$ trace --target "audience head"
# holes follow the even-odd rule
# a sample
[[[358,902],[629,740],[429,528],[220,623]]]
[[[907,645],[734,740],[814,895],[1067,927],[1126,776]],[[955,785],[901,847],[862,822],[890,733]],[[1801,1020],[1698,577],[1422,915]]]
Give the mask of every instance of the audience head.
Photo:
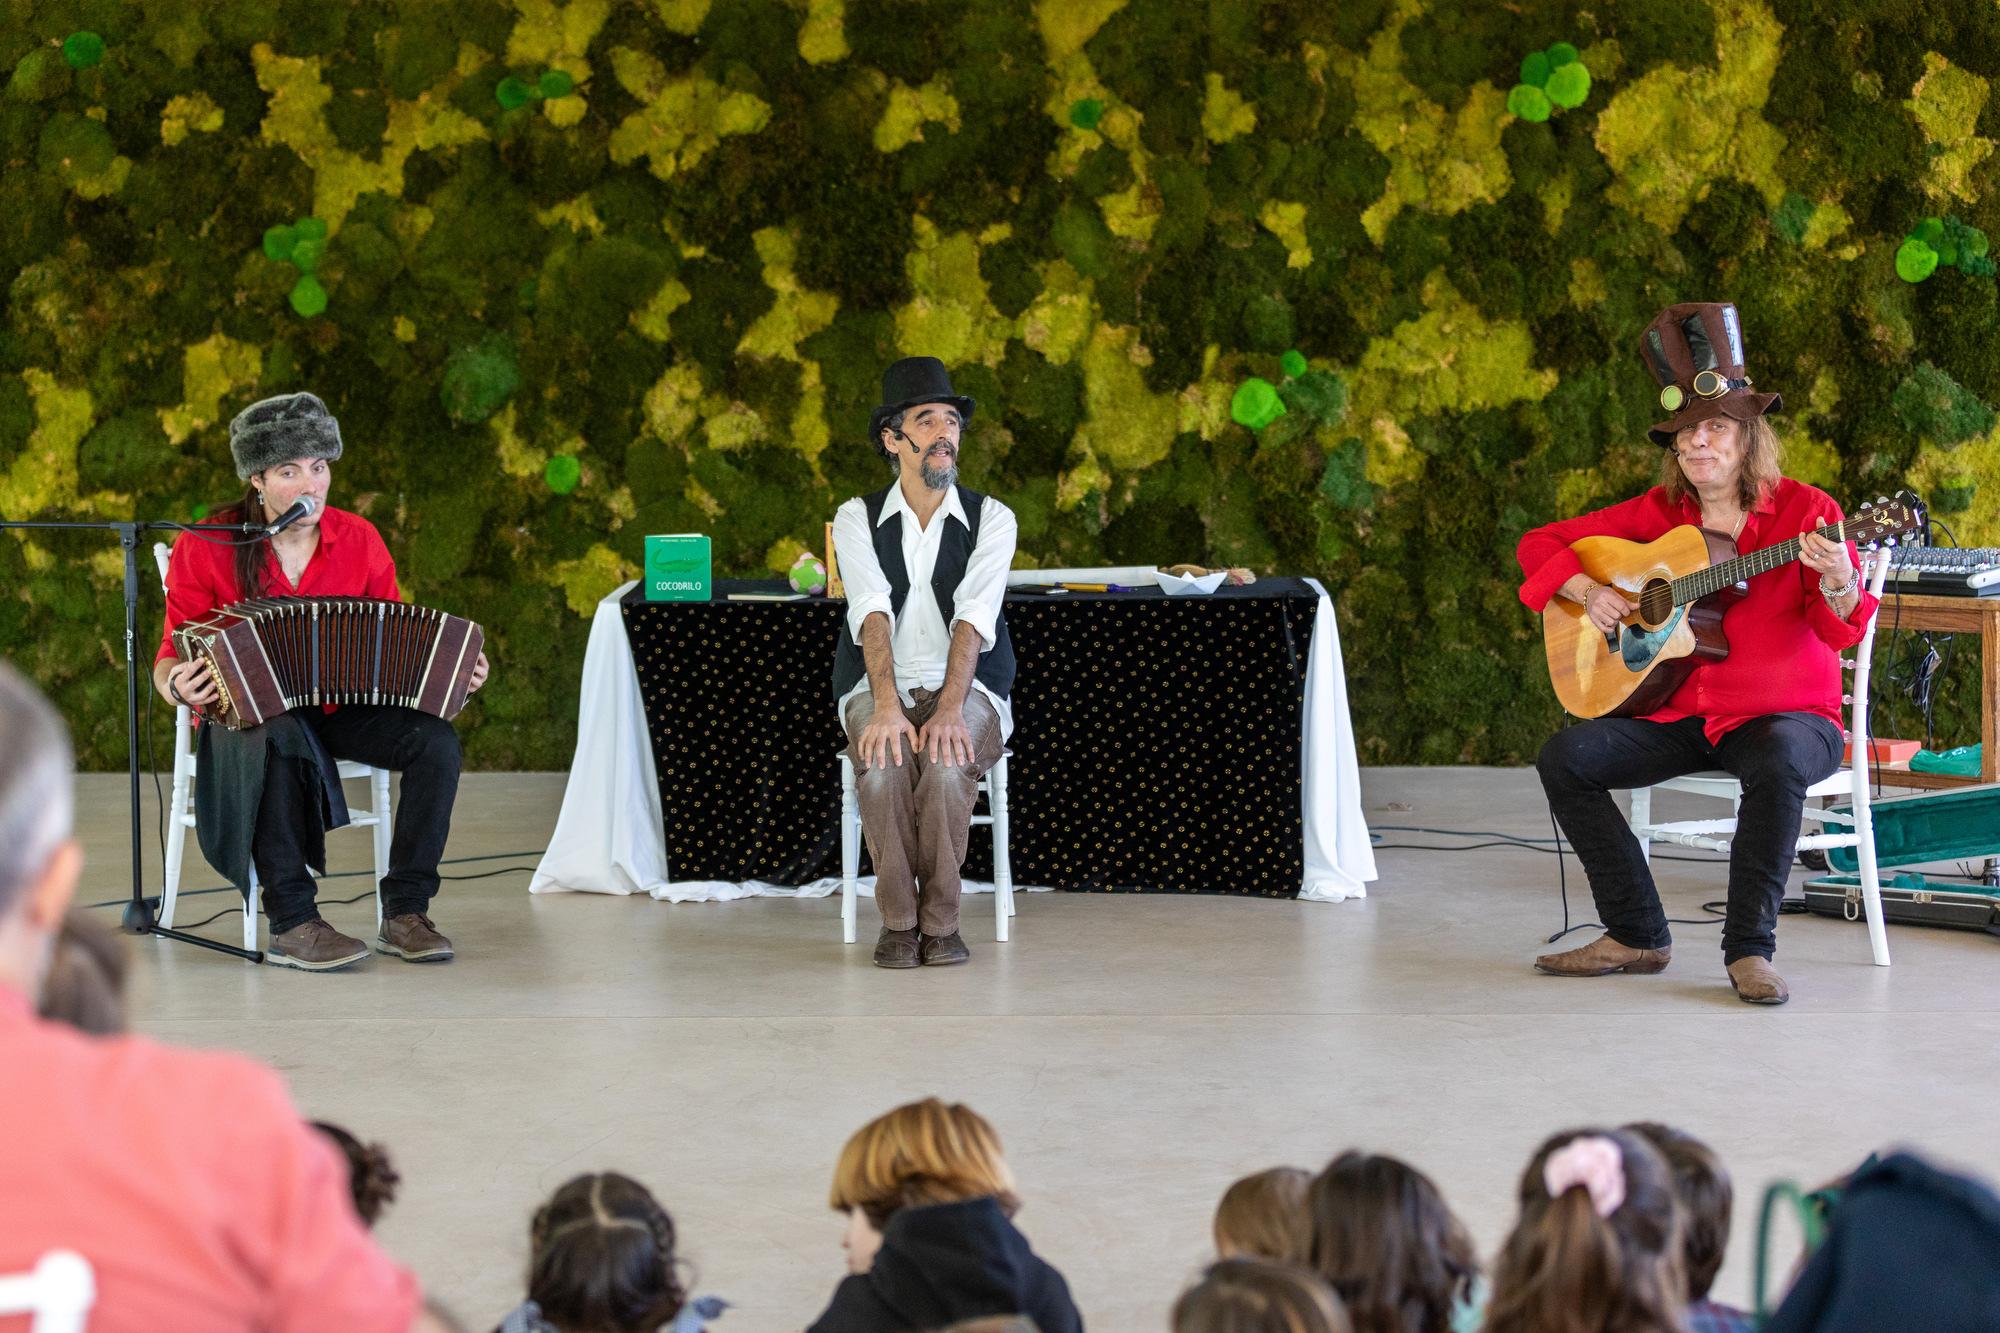
[[[81,852],[71,836],[73,809],[73,758],[67,728],[35,687],[4,661],[0,661],[0,981],[32,994],[38,990],[51,947],[74,892],[81,865]]]
[[[1680,1329],[1685,1285],[1680,1253],[1679,1219],[1671,1175],[1663,1159],[1643,1138],[1627,1130],[1564,1131],[1544,1143],[1526,1168],[1519,1186],[1520,1216],[1497,1261],[1484,1333],[1648,1333]]]
[[[1257,1258],[1225,1259],[1210,1267],[1200,1280],[1179,1298],[1172,1315],[1172,1333],[1350,1333],[1351,1326],[1338,1298],[1319,1276],[1298,1266]]]
[[[888,1220],[902,1208],[949,1203],[991,1196],[1010,1218],[1019,1206],[1012,1175],[1003,1157],[998,1136],[986,1120],[966,1106],[929,1098],[897,1108],[866,1124],[847,1141],[837,1163],[830,1193],[830,1207],[849,1216],[847,1239],[850,1271],[866,1272]]]
[[[1307,1199],[1310,1231],[1309,1262],[1340,1297],[1358,1333],[1447,1333],[1457,1306],[1470,1301],[1479,1266],[1468,1232],[1450,1211],[1437,1187],[1421,1172],[1393,1157],[1351,1152],[1338,1155],[1310,1184]]]
[[[340,1151],[348,1167],[350,1188],[357,1215],[368,1226],[373,1228],[396,1196],[400,1176],[393,1166],[387,1150],[379,1143],[364,1144],[346,1129],[330,1122],[314,1121],[313,1127],[329,1138]]]
[[[1671,1127],[1654,1123],[1635,1123],[1624,1128],[1646,1140],[1659,1153],[1669,1169],[1681,1214],[1683,1264],[1685,1269],[1687,1299],[1692,1302],[1706,1299],[1722,1265],[1731,1229],[1733,1197],[1731,1179],[1716,1153],[1700,1139]]]
[[[539,1310],[539,1326],[569,1333],[651,1333],[674,1320],[686,1300],[675,1253],[675,1232],[671,1217],[644,1186],[618,1173],[580,1175],[565,1184],[535,1214],[532,1223],[528,1300]]]
[[[55,942],[41,993],[39,1011],[42,1017],[67,1024],[91,1035],[112,1035],[126,1031],[125,985],[130,957],[124,941],[115,930],[83,909],[73,907],[66,915]]]
[[[1311,1174],[1298,1168],[1278,1167],[1253,1174],[1235,1181],[1225,1192],[1217,1208],[1213,1225],[1214,1242],[1220,1258],[1254,1257],[1289,1263],[1305,1262],[1310,1238],[1310,1222],[1305,1202]]]

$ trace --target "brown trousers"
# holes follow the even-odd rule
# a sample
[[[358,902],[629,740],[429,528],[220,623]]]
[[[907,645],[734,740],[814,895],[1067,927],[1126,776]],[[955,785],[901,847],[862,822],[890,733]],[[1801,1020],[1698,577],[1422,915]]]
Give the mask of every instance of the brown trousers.
[[[920,926],[923,934],[940,938],[958,930],[962,867],[979,780],[1003,752],[998,714],[982,691],[970,689],[962,709],[975,758],[971,765],[932,761],[922,753],[912,753],[907,737],[900,741],[903,763],[869,769],[863,766],[856,741],[875,711],[872,696],[865,690],[847,705],[845,720],[862,824],[877,876],[876,901],[884,927],[900,931]],[[908,720],[921,731],[938,706],[935,691],[913,690],[913,706],[905,710]]]

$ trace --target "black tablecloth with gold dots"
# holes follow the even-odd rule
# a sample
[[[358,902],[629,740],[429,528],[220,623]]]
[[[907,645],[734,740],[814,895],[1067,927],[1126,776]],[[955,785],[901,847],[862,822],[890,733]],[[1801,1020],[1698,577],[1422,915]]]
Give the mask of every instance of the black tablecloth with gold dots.
[[[1300,579],[1269,579],[1205,596],[1169,598],[1154,590],[1104,594],[1010,594],[1004,607],[1018,662],[1009,771],[1010,843],[1015,883],[1072,890],[1205,892],[1294,898],[1303,879],[1301,730],[1308,652],[1320,595]],[[636,586],[621,606],[642,692],[661,791],[668,865],[675,880],[764,881],[795,886],[839,874],[839,750],[845,743],[831,696],[831,666],[846,607],[842,601],[729,601],[728,593],[778,591],[782,584],[717,580],[712,601],[648,603]],[[970,879],[991,879],[990,840],[975,829],[965,873]]]

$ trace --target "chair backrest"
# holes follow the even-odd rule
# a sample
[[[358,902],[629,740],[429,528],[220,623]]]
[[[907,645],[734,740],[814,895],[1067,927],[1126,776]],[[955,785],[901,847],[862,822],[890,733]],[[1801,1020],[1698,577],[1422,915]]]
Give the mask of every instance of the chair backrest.
[[[153,546],[153,551],[160,579],[162,590],[166,590],[171,553],[169,545],[163,542],[156,542]]]
[[[1849,698],[1850,709],[1849,739],[1858,762],[1865,767],[1869,760],[1867,724],[1875,637],[1880,615],[1880,604],[1889,568],[1889,551],[1880,550],[1863,553],[1863,564],[1867,574],[1867,590],[1878,599],[1856,648],[1853,663],[1853,681]]]
[[[95,1302],[94,1273],[88,1261],[73,1251],[53,1250],[44,1254],[28,1274],[0,1276],[0,1314],[31,1314],[31,1333],[84,1333],[88,1314]]]

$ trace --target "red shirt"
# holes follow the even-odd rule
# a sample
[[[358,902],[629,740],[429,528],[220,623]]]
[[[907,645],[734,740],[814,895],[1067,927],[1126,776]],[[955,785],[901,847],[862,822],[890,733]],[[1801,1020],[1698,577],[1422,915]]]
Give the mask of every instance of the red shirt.
[[[1748,580],[1749,593],[1727,610],[1722,623],[1730,654],[1721,661],[1697,665],[1663,708],[1644,719],[1665,722],[1700,716],[1711,744],[1743,723],[1764,715],[1792,711],[1816,713],[1842,725],[1839,651],[1860,642],[1878,600],[1863,588],[1854,611],[1844,620],[1834,614],[1819,590],[1817,573],[1796,561]],[[1649,543],[1679,525],[1701,525],[1700,508],[1692,497],[1673,503],[1659,486],[1630,501],[1529,531],[1520,541],[1516,556],[1526,576],[1519,597],[1531,609],[1541,611],[1566,581],[1583,570],[1569,544],[1585,536],[1603,535]],[[1818,488],[1783,478],[1748,516],[1735,545],[1743,555],[1845,517],[1837,504]],[[1849,543],[1850,558],[1858,562],[1858,551]]]
[[[25,1273],[50,1249],[73,1249],[92,1264],[98,1297],[87,1321],[92,1333],[159,1333],[163,1330],[405,1333],[421,1307],[418,1283],[379,1248],[354,1212],[346,1164],[332,1144],[303,1122],[277,1074],[238,1055],[170,1048],[139,1037],[92,1037],[35,1016],[25,995],[0,985],[0,1062],[7,1079],[0,1117],[0,1273]],[[25,1328],[25,1322],[0,1316],[0,1327]]]
[[[266,596],[344,596],[400,600],[394,563],[377,529],[367,519],[347,511],[327,507],[320,516],[318,543],[296,585],[285,576],[275,551],[266,546]],[[180,624],[242,599],[235,575],[236,547],[184,531],[174,543],[168,571],[165,624],[156,662],[176,659],[171,633]]]

